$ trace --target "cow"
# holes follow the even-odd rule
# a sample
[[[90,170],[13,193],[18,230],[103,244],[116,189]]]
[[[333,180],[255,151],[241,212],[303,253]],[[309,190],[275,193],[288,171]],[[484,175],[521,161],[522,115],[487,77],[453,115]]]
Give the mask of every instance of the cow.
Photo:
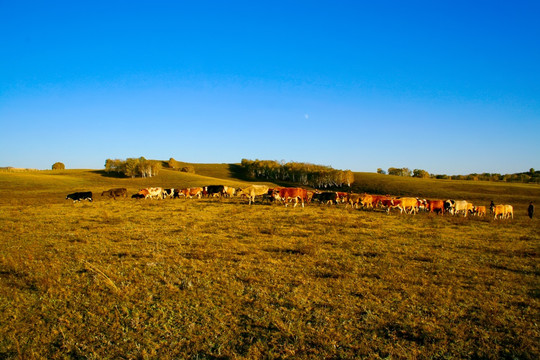
[[[149,188],[141,189],[138,194],[144,195],[146,200],[148,198],[153,199],[153,198],[162,199],[163,197],[163,189],[160,187],[157,187],[153,188]]]
[[[340,202],[342,202],[342,203],[347,201],[348,193],[346,192],[337,192],[337,195]]]
[[[428,211],[427,206],[427,200],[425,199],[421,199],[417,198],[418,204],[418,210]]]
[[[320,202],[320,203],[329,204],[333,204],[335,201],[336,205],[340,199],[338,193],[334,192],[324,192],[320,193],[314,193],[312,199],[312,200],[316,200]]]
[[[316,192],[311,190],[308,190],[307,193],[307,202],[308,204],[311,203],[312,199]]]
[[[300,199],[303,208],[304,206],[304,202],[307,201],[308,196],[307,195],[307,190],[302,188],[281,188],[278,193],[274,192],[274,196],[276,200],[280,200],[284,202],[285,206],[287,206],[289,200],[295,200],[295,208],[298,204],[298,200]]]
[[[133,199],[140,199],[145,198],[145,195],[138,193],[136,194],[134,194],[130,197]]]
[[[142,189],[135,195],[138,195],[140,199],[141,197],[141,196],[146,199],[146,198],[149,197],[149,193],[150,194],[148,190],[149,189]]]
[[[472,203],[468,202],[467,205],[467,213],[474,214],[475,214],[475,207]]]
[[[373,207],[377,207],[380,205],[382,200],[392,198],[388,195],[371,195],[372,197],[372,205]]]
[[[107,196],[109,198],[113,198],[115,201],[117,197],[122,197],[126,198],[127,196],[127,189],[125,188],[116,188],[114,189],[110,189],[102,192],[101,194],[102,198],[103,196]]]
[[[363,194],[361,197],[361,203],[363,207],[368,208],[373,208],[373,196],[368,194]]]
[[[474,209],[474,214],[478,216],[486,216],[486,206],[475,206]]]
[[[223,195],[230,198],[234,196],[236,192],[236,188],[228,186],[224,186],[224,190]]]
[[[401,199],[385,198],[384,198],[380,200],[382,206],[386,208],[387,215],[389,213],[392,208],[399,208],[401,211]]]
[[[89,191],[87,192],[77,192],[69,194],[66,196],[66,200],[71,199],[69,200],[73,200],[73,203],[78,202],[83,200],[87,200],[91,202],[93,201],[92,194],[93,193]]]
[[[445,201],[441,200],[427,200],[427,203],[426,208],[431,212],[429,213],[435,212],[438,214],[444,214],[445,208]]]
[[[164,189],[162,194],[163,198],[170,197],[168,198],[173,198],[175,195],[176,190],[173,188],[169,188],[171,189]]]
[[[203,188],[199,187],[194,187],[192,188],[188,188],[179,190],[175,193],[175,197],[184,196],[187,200],[188,196],[190,198],[196,197],[201,198],[203,192]]]
[[[446,200],[444,204],[444,211],[447,212],[448,212],[453,215],[454,213],[455,200]]]
[[[204,187],[204,190],[209,197],[215,197],[213,196],[220,197],[224,194],[225,186],[223,185],[212,185]]]
[[[351,193],[347,195],[346,203],[347,201],[346,208],[350,203],[351,207],[358,208],[358,207],[361,202],[361,196],[362,195],[358,194]]]
[[[453,215],[458,215],[459,213],[463,213],[464,217],[466,217],[469,208],[468,206],[468,202],[464,200],[456,200],[458,201],[454,201],[453,208]]]
[[[400,209],[401,213],[405,210],[405,213],[415,214],[418,210],[418,199],[410,197],[402,197],[404,198],[400,198],[401,202],[399,206],[397,207]]]
[[[237,195],[240,196],[244,195],[248,197],[249,205],[250,205],[255,201],[255,197],[258,196],[265,195],[263,194],[268,194],[269,188],[268,186],[264,185],[252,185],[242,189],[237,190]]]
[[[501,219],[505,217],[505,205],[494,205],[493,207],[494,219],[498,219],[497,218],[499,215]]]
[[[513,220],[513,206],[511,205],[504,205],[504,216],[505,218],[509,218],[511,216]]]

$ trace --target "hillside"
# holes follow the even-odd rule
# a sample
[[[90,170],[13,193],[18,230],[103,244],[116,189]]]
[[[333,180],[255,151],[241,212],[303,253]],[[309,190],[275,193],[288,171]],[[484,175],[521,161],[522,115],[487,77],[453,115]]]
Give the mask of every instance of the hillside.
[[[195,168],[195,174],[186,173],[169,169],[162,169],[157,176],[149,178],[126,178],[111,176],[103,171],[86,169],[53,171],[54,170],[17,172],[5,171],[0,172],[0,186],[4,191],[0,192],[0,201],[18,201],[11,196],[13,191],[17,192],[17,198],[27,197],[44,198],[57,202],[63,201],[67,193],[77,191],[92,191],[97,199],[102,191],[115,187],[126,187],[130,195],[145,187],[158,186],[165,188],[181,188],[219,184],[238,187],[248,185],[250,181],[239,178],[238,164],[189,164]],[[373,173],[354,172],[355,181],[351,188],[340,188],[339,191],[351,191],[359,193],[386,194],[398,196],[408,196],[445,199],[465,199],[473,202],[488,203],[492,200],[497,203],[509,203],[523,208],[531,201],[540,205],[540,185],[530,184],[496,182],[425,179],[384,175]],[[280,183],[276,185],[292,186],[296,185]]]

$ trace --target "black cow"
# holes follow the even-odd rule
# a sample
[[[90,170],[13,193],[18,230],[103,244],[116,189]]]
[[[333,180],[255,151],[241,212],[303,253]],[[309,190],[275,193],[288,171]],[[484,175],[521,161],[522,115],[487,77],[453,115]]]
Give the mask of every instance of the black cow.
[[[329,204],[338,203],[339,197],[337,193],[335,192],[324,192],[320,193],[317,193],[313,194],[312,201],[317,200],[321,202],[322,203]]]
[[[134,194],[130,197],[133,199],[144,199],[145,197],[145,195],[143,194]]]
[[[92,194],[92,192],[74,192],[76,193],[69,194],[66,196],[66,200],[69,199],[73,200],[74,203],[79,201],[86,200],[90,201],[91,202],[93,201]]]
[[[204,191],[205,189],[207,195],[210,197],[217,195],[220,196],[224,194],[225,188],[224,190],[224,185],[211,185],[204,188]]]

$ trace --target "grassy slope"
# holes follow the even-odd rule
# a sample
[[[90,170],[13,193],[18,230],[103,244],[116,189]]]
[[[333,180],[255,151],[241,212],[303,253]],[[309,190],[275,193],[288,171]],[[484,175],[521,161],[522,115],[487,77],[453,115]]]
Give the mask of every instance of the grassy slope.
[[[91,170],[78,170],[13,173],[0,173],[0,358],[263,358],[350,358],[356,356],[408,358],[539,358],[537,320],[540,314],[539,268],[540,218],[530,221],[521,211],[512,222],[422,214],[415,217],[313,205],[300,209],[261,205],[247,207],[240,199],[222,200],[111,201],[97,197],[96,202],[75,204],[64,200],[66,192],[89,189],[98,194],[109,187],[127,187],[131,193],[145,186],[177,187],[216,184],[243,184],[231,177],[226,164],[200,166],[196,175],[163,170],[158,177],[147,179],[116,179]],[[530,198],[540,200],[538,186],[420,180],[357,173],[357,191],[486,200],[490,197],[521,206]]]

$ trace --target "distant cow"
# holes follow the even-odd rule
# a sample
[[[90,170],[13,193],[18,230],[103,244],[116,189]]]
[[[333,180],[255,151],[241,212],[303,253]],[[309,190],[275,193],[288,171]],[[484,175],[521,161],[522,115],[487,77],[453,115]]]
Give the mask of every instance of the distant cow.
[[[468,212],[469,208],[468,202],[464,200],[457,200],[459,201],[454,201],[453,208],[453,215],[458,215],[459,213],[463,213],[464,217],[466,217]]]
[[[324,192],[320,193],[314,193],[312,197],[312,200],[316,200],[324,204],[331,204],[335,203],[337,204],[339,200],[339,194],[335,192]]]
[[[347,201],[346,207],[349,205],[354,206],[355,208],[359,208],[358,207],[361,202],[361,196],[362,195],[358,194],[351,193],[347,195],[346,203]]]
[[[206,193],[209,197],[217,196],[221,196],[224,194],[225,190],[225,186],[223,185],[211,185],[204,188],[204,189]]]
[[[474,209],[474,214],[478,216],[486,216],[486,206],[475,206]]]
[[[69,194],[66,196],[66,200],[68,199],[73,200],[74,203],[77,202],[84,200],[87,200],[91,202],[93,201],[92,194],[92,192],[74,192],[76,193]]]
[[[165,198],[167,197],[172,198],[174,197],[176,190],[177,189],[171,188],[169,189],[163,189],[162,197]]]
[[[229,186],[224,186],[224,189],[223,194],[225,197],[229,197],[229,198],[233,197],[236,193],[236,188]]]
[[[426,204],[427,211],[428,209],[430,213],[434,212],[438,214],[444,214],[445,208],[445,201],[441,200],[427,200],[427,206]]]
[[[346,202],[348,197],[348,193],[346,192],[336,192],[337,195],[340,202]]]
[[[368,194],[364,194],[362,195],[361,196],[361,205],[366,208],[373,208],[373,196]]]
[[[444,211],[447,212],[448,212],[453,215],[454,213],[455,200],[446,200],[444,204]]]
[[[252,185],[242,189],[237,190],[237,195],[239,196],[243,196],[243,195],[247,196],[249,201],[249,205],[250,205],[255,201],[255,197],[257,196],[261,196],[265,194],[268,194],[269,188],[268,186],[264,185]]]
[[[401,212],[405,211],[405,213],[415,214],[418,210],[418,203],[419,203],[418,199],[410,197],[402,197],[404,198],[400,198],[401,202],[398,207],[399,208]]]
[[[109,198],[113,198],[115,201],[117,197],[121,197],[126,198],[127,196],[127,189],[125,188],[117,188],[113,189],[110,189],[102,192],[101,195],[102,196],[106,196]]]
[[[494,215],[494,219],[497,219],[497,217],[504,219],[508,218],[511,216],[513,219],[513,206],[511,205],[495,205],[493,211]]]
[[[278,193],[274,192],[274,196],[276,200],[280,200],[284,202],[285,206],[287,206],[289,200],[294,200],[295,202],[294,208],[298,205],[298,200],[300,199],[303,208],[304,206],[304,202],[308,200],[307,190],[302,188],[281,188]],[[314,198],[315,196],[317,194],[314,194]],[[337,199],[337,193],[336,195]]]
[[[176,198],[180,196],[184,196],[187,198],[192,198],[194,197],[201,198],[203,192],[203,188],[199,187],[192,187],[194,188],[189,188],[178,190],[176,190],[174,197]]]
[[[497,217],[500,217],[501,219],[505,217],[505,206],[503,205],[494,205],[493,207],[494,219],[497,219]]]
[[[401,210],[399,211],[402,211],[401,204],[401,199],[385,198],[384,198],[380,200],[381,205],[386,208],[386,212],[389,213],[392,208],[397,208]]]
[[[511,216],[513,220],[513,206],[511,205],[504,205],[504,216],[505,218],[509,218]]]
[[[138,194],[134,194],[130,197],[133,199],[141,199],[145,198],[145,195],[144,194],[136,193]]]
[[[155,188],[149,188],[141,189],[138,194],[144,195],[145,199],[149,198],[152,199],[154,198],[161,199],[163,198],[163,190],[161,187],[157,187]]]

